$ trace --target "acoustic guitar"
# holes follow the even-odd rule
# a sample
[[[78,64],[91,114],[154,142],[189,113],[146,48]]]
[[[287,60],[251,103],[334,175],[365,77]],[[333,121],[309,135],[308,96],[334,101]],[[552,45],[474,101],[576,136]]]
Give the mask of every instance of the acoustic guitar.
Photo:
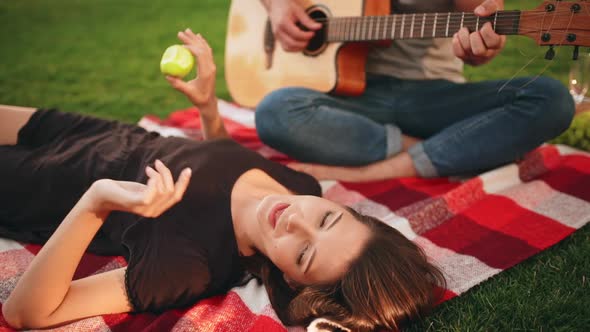
[[[274,90],[289,86],[301,86],[328,93],[351,95],[361,95],[365,88],[365,61],[370,48],[389,40],[427,38],[448,38],[463,27],[473,31],[481,29],[485,22],[490,22],[497,34],[529,36],[540,45],[550,46],[545,58],[552,59],[555,46],[574,46],[574,58],[578,57],[578,46],[590,46],[590,5],[588,1],[545,1],[534,10],[504,10],[487,17],[479,17],[470,12],[422,13],[391,14],[390,1],[376,0],[325,0],[321,1],[301,0],[310,16],[315,20],[322,23],[322,28],[317,32],[303,52],[285,52],[274,37],[267,12],[259,0],[233,0],[230,9],[226,42],[225,71],[228,88],[234,101],[246,107],[255,107],[265,95]]]

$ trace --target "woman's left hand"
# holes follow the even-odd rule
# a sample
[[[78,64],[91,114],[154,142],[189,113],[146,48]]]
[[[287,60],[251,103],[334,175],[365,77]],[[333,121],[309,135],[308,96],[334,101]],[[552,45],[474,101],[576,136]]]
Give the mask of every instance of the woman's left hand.
[[[197,74],[196,78],[186,82],[179,78],[171,76],[165,76],[172,87],[186,95],[193,104],[203,110],[212,108],[210,106],[216,106],[215,89],[216,69],[211,48],[201,34],[195,34],[189,29],[178,32],[178,38],[183,42],[185,47],[195,56],[197,65]]]
[[[176,182],[174,182],[171,172],[160,160],[155,161],[155,169],[146,166],[146,173],[149,178],[147,184],[142,184],[137,182],[119,181],[108,179],[102,179],[95,182],[89,190],[95,211],[100,214],[109,212],[115,210],[128,212],[147,217],[157,217],[181,200],[188,186],[191,175],[191,171],[188,167],[182,171]]]

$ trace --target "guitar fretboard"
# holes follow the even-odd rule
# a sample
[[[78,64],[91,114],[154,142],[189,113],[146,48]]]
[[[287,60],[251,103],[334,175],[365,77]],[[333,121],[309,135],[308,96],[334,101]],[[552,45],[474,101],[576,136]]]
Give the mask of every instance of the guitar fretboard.
[[[454,33],[466,26],[470,31],[480,30],[486,22],[490,22],[496,33],[506,35],[518,34],[519,26],[520,11],[515,10],[511,11],[499,11],[489,17],[479,17],[472,13],[462,12],[398,14],[383,16],[342,17],[330,18],[327,25],[327,39],[331,42],[346,42],[379,40],[435,38],[452,37]]]

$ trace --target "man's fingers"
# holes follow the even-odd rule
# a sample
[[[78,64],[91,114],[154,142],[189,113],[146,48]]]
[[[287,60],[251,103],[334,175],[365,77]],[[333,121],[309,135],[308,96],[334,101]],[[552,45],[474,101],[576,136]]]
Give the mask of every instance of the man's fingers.
[[[297,8],[294,12],[296,17],[300,23],[308,29],[312,30],[316,30],[320,29],[322,25],[319,23],[315,21],[300,7],[295,7]]]
[[[497,4],[495,0],[486,0],[477,7],[475,8],[474,13],[479,16],[488,16],[500,9]]]
[[[481,33],[475,32],[469,35],[470,39],[471,53],[476,56],[484,56],[486,53],[487,49],[480,34]]]
[[[480,31],[481,36],[485,45],[489,49],[502,49],[505,37],[497,34],[493,29],[491,23],[486,22]]]
[[[465,52],[461,46],[457,35],[456,33],[453,37],[452,42],[452,46],[455,56],[456,56],[461,59],[462,59],[466,56]]]
[[[285,51],[289,51],[293,52],[296,51],[300,51],[305,48],[306,44],[307,46],[307,41],[298,41],[292,38],[288,34],[284,33],[282,33],[280,38],[279,39],[280,42],[282,47]]]
[[[292,20],[285,19],[279,24],[278,29],[278,33],[281,33],[285,35],[298,42],[306,42],[313,37],[313,31],[305,31],[300,29],[296,24],[296,17],[293,17]]]
[[[463,50],[463,52],[465,56],[469,56],[473,53],[471,51],[470,38],[470,34],[468,29],[464,27],[465,28],[462,28],[456,33],[460,46]]]

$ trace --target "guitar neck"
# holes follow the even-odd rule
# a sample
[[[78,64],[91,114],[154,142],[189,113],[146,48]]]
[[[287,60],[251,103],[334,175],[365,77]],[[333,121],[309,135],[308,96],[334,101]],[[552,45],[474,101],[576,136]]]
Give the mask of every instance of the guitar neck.
[[[403,39],[436,38],[452,37],[454,33],[465,27],[472,31],[480,30],[486,22],[490,22],[496,33],[504,35],[514,35],[519,33],[520,15],[522,11],[516,10],[499,11],[489,17],[479,17],[472,13],[464,12],[430,13],[397,14],[384,16],[340,17],[329,19],[327,26],[327,40],[331,42],[350,42],[384,40]]]

